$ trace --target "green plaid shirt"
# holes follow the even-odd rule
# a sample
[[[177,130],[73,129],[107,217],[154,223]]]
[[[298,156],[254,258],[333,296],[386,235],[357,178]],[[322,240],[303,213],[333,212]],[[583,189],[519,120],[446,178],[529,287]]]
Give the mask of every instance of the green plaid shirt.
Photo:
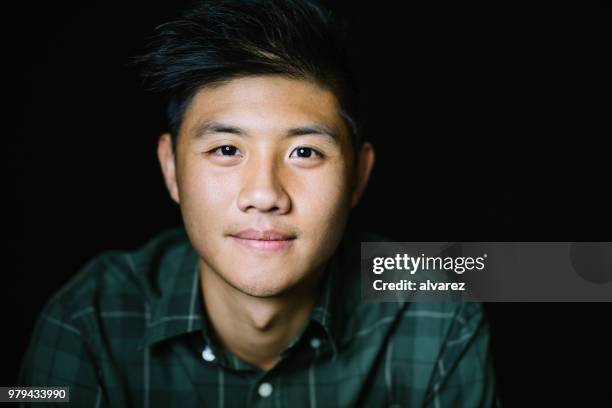
[[[197,256],[183,229],[175,229],[159,235],[137,251],[109,251],[95,258],[48,301],[38,319],[19,374],[19,386],[69,386],[71,405],[81,407],[355,407],[487,407],[495,405],[495,384],[490,351],[489,329],[481,304],[453,302],[407,302],[399,303],[365,302],[360,299],[360,241],[378,241],[374,236],[347,234],[329,263],[318,301],[301,333],[282,352],[280,362],[269,371],[262,371],[215,344],[204,310],[199,280]]]

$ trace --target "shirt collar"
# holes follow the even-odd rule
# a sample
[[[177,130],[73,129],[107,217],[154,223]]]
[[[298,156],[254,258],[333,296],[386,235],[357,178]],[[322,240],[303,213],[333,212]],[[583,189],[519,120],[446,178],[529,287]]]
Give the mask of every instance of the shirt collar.
[[[341,309],[339,305],[342,298],[339,284],[340,276],[340,263],[339,254],[337,250],[329,261],[318,300],[313,309],[310,316],[310,321],[320,325],[330,343],[333,353],[337,354],[342,330],[342,319],[340,315]]]
[[[198,256],[186,237],[182,249],[176,253],[176,259],[166,261],[161,267],[160,274],[168,276],[165,284],[160,284],[161,295],[152,301],[147,307],[147,324],[140,348],[148,347],[154,344],[176,336],[201,330],[203,326],[203,309],[198,264]]]

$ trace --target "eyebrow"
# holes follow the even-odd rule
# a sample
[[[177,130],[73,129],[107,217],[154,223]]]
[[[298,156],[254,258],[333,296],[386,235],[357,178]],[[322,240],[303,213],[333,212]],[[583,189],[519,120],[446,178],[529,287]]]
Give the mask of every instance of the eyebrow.
[[[193,132],[194,138],[198,139],[202,139],[211,134],[218,133],[227,133],[242,136],[248,136],[248,132],[239,127],[212,120],[205,121],[195,126]],[[337,142],[339,141],[338,134],[328,127],[320,124],[309,124],[307,125],[289,129],[286,133],[287,137],[310,135],[319,135],[326,136]]]

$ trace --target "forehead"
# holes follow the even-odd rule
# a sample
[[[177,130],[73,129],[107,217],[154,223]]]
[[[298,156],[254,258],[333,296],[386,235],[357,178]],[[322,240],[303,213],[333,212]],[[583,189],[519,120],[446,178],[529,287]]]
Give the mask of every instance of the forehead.
[[[254,133],[277,133],[287,128],[305,125],[318,125],[332,130],[346,139],[348,130],[340,114],[340,108],[336,97],[331,91],[309,81],[278,76],[255,76],[237,78],[219,85],[201,88],[194,96],[183,117],[181,132],[193,133],[202,122],[214,120],[229,122],[233,125],[246,129]]]

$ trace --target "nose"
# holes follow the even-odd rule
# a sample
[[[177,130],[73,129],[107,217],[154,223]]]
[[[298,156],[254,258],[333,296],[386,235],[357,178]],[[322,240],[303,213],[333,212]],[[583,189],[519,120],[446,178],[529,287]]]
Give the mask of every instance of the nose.
[[[260,158],[252,157],[244,170],[244,183],[239,195],[237,202],[239,209],[244,212],[256,211],[268,213],[284,214],[290,211],[291,207],[291,201],[289,196],[283,186],[279,165],[272,158],[258,157]]]

